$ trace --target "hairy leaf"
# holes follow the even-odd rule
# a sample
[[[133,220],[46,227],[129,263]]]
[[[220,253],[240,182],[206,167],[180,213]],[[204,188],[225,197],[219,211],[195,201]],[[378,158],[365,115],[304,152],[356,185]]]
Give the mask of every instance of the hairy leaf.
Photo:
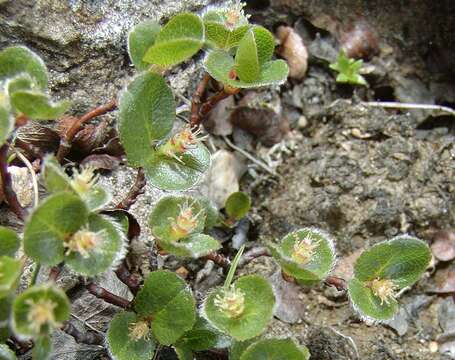
[[[250,209],[251,205],[251,199],[246,193],[240,192],[236,192],[231,194],[226,201],[225,205],[225,209],[228,216],[236,220],[239,220],[246,216],[246,215]]]
[[[235,60],[235,69],[239,78],[243,81],[249,83],[257,81],[260,77],[261,71],[261,65],[259,61],[257,45],[255,40],[255,36],[254,32],[250,29],[245,35],[240,42],[236,53]]]
[[[52,266],[57,264],[63,260],[64,254],[64,241],[87,223],[88,217],[88,210],[86,206],[79,197],[70,193],[61,192],[50,196],[39,205],[34,211],[29,218],[25,226],[24,237],[24,250],[26,254],[35,260],[47,265]]]
[[[151,336],[150,329],[142,338],[138,339],[134,338],[131,331],[135,324],[142,320],[133,312],[122,312],[117,314],[116,314],[110,323],[106,338],[110,355],[114,360],[148,360],[152,358],[155,351],[155,343]]]
[[[175,16],[162,28],[157,37],[155,43],[145,54],[143,61],[165,67],[175,65],[189,58],[198,52],[202,48],[204,37],[204,29],[202,21],[198,16],[190,13],[183,13]]]
[[[345,52],[340,52],[336,62],[329,65],[329,67],[339,73],[336,79],[337,82],[342,83],[348,83],[356,85],[367,85],[367,83],[363,76],[359,75],[359,71],[362,66],[363,62],[362,60],[357,60],[349,58],[343,53]]]
[[[144,71],[151,65],[143,61],[144,56],[149,48],[154,44],[157,36],[161,29],[160,25],[156,22],[152,20],[148,20],[140,23],[133,27],[129,33],[128,38],[128,52],[132,63],[133,63],[137,70]]]
[[[50,336],[40,336],[39,338],[34,341],[34,345],[32,351],[33,359],[40,360],[46,360],[51,359],[52,351],[53,351],[53,347]]]
[[[104,272],[118,264],[125,254],[126,240],[119,224],[108,217],[91,213],[88,219],[88,223],[87,230],[98,234],[98,242],[94,249],[90,250],[86,256],[77,252],[71,252],[66,256],[65,260],[69,267],[73,269],[76,273],[88,276],[93,276]]]
[[[14,291],[17,286],[21,273],[22,269],[22,265],[20,261],[7,256],[0,256],[0,299],[7,297],[10,293]]]
[[[57,287],[52,285],[41,285],[29,288],[15,298],[13,305],[13,326],[16,334],[26,337],[35,337],[48,335],[55,327],[60,326],[65,321],[69,319],[70,313],[70,303],[65,293]],[[46,311],[42,323],[38,323],[36,317],[36,313],[43,313],[39,311],[44,308],[50,310],[50,317]]]
[[[196,322],[193,328],[185,333],[178,341],[176,345],[177,346],[190,349],[194,351],[202,351],[210,349],[215,347],[219,341],[220,334],[216,330],[212,328],[204,318],[198,317]]]
[[[235,318],[231,318],[214,303],[217,296],[223,296],[223,288],[218,288],[211,293],[206,299],[203,305],[203,314],[210,324],[221,331],[228,334],[237,340],[242,341],[255,337],[263,332],[271,319],[275,302],[275,298],[270,284],[262,277],[255,275],[243,276],[235,282],[234,287],[239,290],[244,294],[244,310],[241,315]]]
[[[163,190],[185,190],[190,188],[196,184],[201,178],[203,174],[208,168],[210,164],[210,153],[203,144],[199,143],[193,148],[189,149],[180,157],[180,161],[173,158],[167,157],[157,152],[152,153],[145,159],[144,168],[147,178],[152,185]]]
[[[135,309],[141,317],[153,317],[152,326],[152,332],[156,339],[163,345],[170,345],[177,341],[184,333],[192,328],[196,320],[195,301],[190,290],[183,280],[174,273],[161,270],[150,273],[146,279],[143,287],[136,297],[135,304]]]
[[[354,275],[358,280],[363,282],[373,280],[377,278],[393,280],[393,283],[400,288],[413,285],[419,279],[430,263],[431,257],[431,252],[427,244],[421,240],[407,235],[403,235],[384,242],[378,243],[362,253],[354,265]]]
[[[360,314],[362,318],[381,321],[391,319],[398,310],[398,304],[396,300],[392,298],[386,302],[381,301],[381,299],[373,294],[372,290],[368,287],[366,283],[363,283],[354,277],[348,282],[348,292],[354,309]]]
[[[25,91],[23,90],[12,93],[10,97],[12,106],[18,111],[35,120],[52,120],[60,117],[67,111],[70,105],[69,101],[52,102],[49,96],[43,93],[32,91]]]
[[[202,234],[193,234],[177,241],[172,242],[166,241],[158,241],[159,247],[166,252],[175,256],[182,257],[186,257],[197,258],[208,255],[208,254],[221,248],[221,244],[217,240],[212,237],[208,235]]]
[[[119,116],[119,132],[121,141],[125,149],[129,164],[133,166],[143,166],[147,161],[146,159],[153,157],[153,147],[156,141],[165,137],[171,131],[175,117],[175,102],[171,91],[162,77],[156,74],[148,73],[137,76],[129,85],[127,89],[121,96],[119,104],[120,113]]]
[[[20,246],[20,241],[19,237],[16,232],[11,229],[6,227],[0,226],[0,254],[7,256],[14,257],[16,253]]]
[[[27,48],[22,46],[12,46],[5,49],[0,52],[0,80],[4,80],[23,73],[29,74],[36,82],[39,87],[43,90],[47,88],[48,80],[47,68],[41,58],[36,54]]]
[[[328,234],[317,229],[309,228],[304,228],[286,235],[282,240],[280,244],[271,244],[270,249],[274,258],[275,258],[285,272],[297,279],[301,283],[305,285],[310,285],[323,280],[329,274],[335,263],[335,255],[334,242]]]
[[[247,348],[241,356],[239,360],[279,360],[283,359],[292,360],[308,360],[310,357],[309,351],[306,347],[297,345],[292,339],[264,339],[258,341]]]
[[[231,55],[221,50],[215,50],[210,52],[204,62],[205,70],[216,80],[226,85],[236,88],[252,88],[273,85],[278,85],[284,82],[288,75],[289,69],[285,61],[281,60],[277,60],[266,62],[261,68],[260,76],[257,80],[250,82],[240,80],[232,79],[230,75],[232,69],[234,69],[235,62]]]

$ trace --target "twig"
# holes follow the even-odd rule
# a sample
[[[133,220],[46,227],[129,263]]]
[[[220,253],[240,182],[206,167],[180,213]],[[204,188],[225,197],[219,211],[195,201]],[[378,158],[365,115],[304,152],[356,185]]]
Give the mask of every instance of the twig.
[[[11,175],[8,170],[8,152],[9,146],[7,143],[0,147],[0,171],[2,188],[4,196],[12,210],[20,220],[24,220],[26,215],[26,211],[21,205],[18,200],[17,196],[13,189],[12,184],[12,180]]]
[[[212,96],[201,106],[199,114],[199,120],[198,125],[204,118],[213,108],[217,103],[226,98],[232,95],[233,95],[233,93],[227,92],[223,89]]]
[[[230,266],[230,260],[224,256],[218,253],[214,252],[211,253],[205,256],[205,259],[210,260],[211,260],[218,265],[224,268],[229,268]]]
[[[139,278],[132,274],[130,272],[124,263],[122,263],[115,271],[115,273],[120,281],[122,281],[130,290],[135,296],[140,289],[140,284],[141,280]]]
[[[94,283],[90,283],[86,285],[87,290],[93,295],[105,301],[106,302],[120,307],[126,309],[130,306],[130,302],[126,299],[117,295],[114,294],[99,286]]]
[[[49,273],[48,280],[54,282],[56,282],[63,268],[64,264],[65,263],[61,263],[56,266],[52,267]]]
[[[94,109],[88,112],[79,118],[72,125],[66,132],[60,142],[60,145],[56,157],[59,162],[61,163],[70,150],[72,141],[76,135],[79,131],[82,125],[87,122],[94,118],[115,110],[117,107],[117,102],[115,98],[109,102]]]
[[[34,196],[34,207],[37,207],[39,203],[39,196],[38,183],[35,171],[32,164],[29,161],[21,152],[14,148],[14,151],[19,158],[26,166],[30,173],[31,178],[32,180],[32,184]]]
[[[96,332],[90,331],[82,332],[77,329],[70,321],[66,321],[62,328],[63,331],[73,337],[77,343],[81,343],[91,345],[104,345],[104,336]]]
[[[324,283],[329,286],[334,286],[338,291],[342,291],[347,290],[347,284],[346,280],[338,277],[332,276],[330,276],[325,279]]]
[[[120,203],[115,206],[117,209],[128,210],[136,201],[139,195],[144,193],[144,188],[146,184],[145,174],[143,168],[139,168],[137,174],[136,180],[135,182],[129,191],[127,195]]]
[[[455,116],[455,110],[449,107],[445,106],[426,104],[409,103],[389,102],[377,102],[374,101],[370,102],[361,102],[362,105],[371,107],[390,108],[395,109],[399,109],[418,110],[416,109],[425,110],[432,110],[437,111]]]
[[[224,141],[226,142],[228,146],[235,150],[239,152],[246,157],[251,161],[263,169],[270,174],[280,179],[280,175],[279,175],[272,169],[267,165],[250,154],[249,153],[233,144],[226,136],[223,136]]]
[[[201,81],[198,85],[192,97],[191,106],[191,115],[190,124],[192,127],[196,126],[200,123],[201,119],[199,115],[199,113],[201,105],[201,98],[204,94],[206,88],[209,82],[211,77],[208,73],[205,73],[202,80]]]
[[[271,256],[271,254],[268,248],[264,247],[255,247],[244,253],[238,265],[238,269],[246,265],[254,259],[263,256]]]

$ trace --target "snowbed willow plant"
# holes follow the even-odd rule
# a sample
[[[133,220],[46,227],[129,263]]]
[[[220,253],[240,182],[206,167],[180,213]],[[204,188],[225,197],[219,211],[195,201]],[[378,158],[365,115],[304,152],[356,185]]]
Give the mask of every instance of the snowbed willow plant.
[[[199,306],[188,284],[175,273],[164,270],[153,271],[140,284],[129,276],[122,261],[127,251],[128,236],[133,224],[128,212],[106,208],[111,201],[109,192],[97,184],[95,168],[75,166],[67,169],[61,165],[72,138],[83,121],[76,123],[64,137],[56,157],[50,153],[42,160],[41,177],[49,195],[29,214],[19,206],[11,187],[7,164],[8,147],[15,134],[15,128],[24,122],[59,118],[68,108],[68,102],[53,102],[47,92],[48,70],[36,54],[21,46],[12,46],[0,52],[0,130],[2,187],[11,207],[24,222],[23,239],[11,229],[0,227],[0,343],[0,359],[14,359],[16,354],[5,344],[14,345],[19,340],[33,340],[33,358],[46,360],[52,356],[51,333],[60,327],[81,341],[85,338],[67,323],[70,316],[70,303],[65,293],[52,281],[35,286],[36,277],[41,264],[52,267],[51,280],[55,280],[62,265],[83,277],[90,293],[125,309],[113,317],[106,335],[107,348],[113,359],[151,359],[158,346],[173,346],[180,360],[193,359],[196,352],[229,347],[230,358],[242,360],[278,359],[301,360],[310,358],[307,348],[290,339],[272,339],[262,336],[273,315],[275,296],[269,281],[257,275],[242,276],[234,280],[236,270],[242,258],[243,247],[237,254],[231,265],[223,286],[213,289]],[[200,16],[188,13],[176,15],[162,27],[157,22],[147,21],[134,27],[128,36],[128,50],[132,61],[139,73],[120,96],[118,129],[129,165],[142,169],[151,184],[163,190],[184,190],[194,185],[209,166],[210,154],[202,142],[200,121],[216,102],[245,88],[279,84],[285,81],[289,69],[283,60],[271,60],[275,45],[273,35],[262,26],[250,25],[240,6],[230,8],[215,8]],[[224,214],[214,208],[207,199],[173,195],[162,198],[150,213],[149,225],[159,251],[183,258],[209,257],[228,268],[229,261],[216,252],[222,244],[207,233],[214,227],[231,228],[248,213],[252,201],[245,193],[234,193],[227,200]],[[416,282],[429,264],[430,254],[426,243],[409,236],[400,236],[374,246],[361,255],[355,265],[354,276],[349,281],[348,292],[354,308],[362,317],[379,321],[391,318],[397,311],[396,292]],[[271,254],[281,266],[284,277],[305,286],[331,282],[329,276],[336,259],[334,240],[322,230],[304,228],[288,234],[281,242],[269,244]],[[172,92],[161,73],[196,54],[201,48],[206,51],[204,66],[207,74],[194,98],[190,125],[175,130],[176,106]],[[131,303],[95,285],[92,278],[110,269],[117,269],[116,274],[128,285],[135,296]],[[17,295],[17,289],[26,261],[35,261],[35,272],[27,289]],[[222,90],[200,105],[201,92],[211,77],[218,82]],[[24,255],[18,259],[18,251],[22,244]]]

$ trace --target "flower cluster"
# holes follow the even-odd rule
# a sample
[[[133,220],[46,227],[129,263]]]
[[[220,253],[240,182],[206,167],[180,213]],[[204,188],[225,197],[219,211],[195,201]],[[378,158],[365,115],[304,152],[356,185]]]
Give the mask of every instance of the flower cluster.
[[[231,318],[236,318],[240,316],[244,312],[245,306],[245,296],[243,292],[239,289],[235,288],[232,284],[228,289],[221,290],[221,294],[217,295],[214,300],[214,304],[222,311]]]

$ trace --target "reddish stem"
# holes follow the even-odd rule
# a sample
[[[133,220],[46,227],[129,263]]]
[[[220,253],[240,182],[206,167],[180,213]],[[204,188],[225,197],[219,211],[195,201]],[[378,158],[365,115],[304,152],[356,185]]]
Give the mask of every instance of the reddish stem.
[[[268,248],[264,247],[255,247],[244,253],[239,262],[238,267],[239,268],[240,268],[246,265],[254,259],[263,256],[271,256],[271,254]]]
[[[123,282],[130,290],[134,295],[136,295],[140,289],[140,284],[141,280],[136,276],[130,273],[130,272],[124,263],[122,263],[117,269],[115,272],[119,280]]]
[[[129,191],[126,197],[118,204],[116,206],[117,209],[128,210],[136,201],[139,195],[144,193],[144,188],[146,184],[145,174],[143,168],[139,168],[137,174],[136,180],[135,182]]]
[[[191,118],[190,123],[191,127],[197,126],[200,122],[199,112],[201,104],[201,98],[204,94],[206,88],[211,78],[209,74],[205,73],[203,78],[199,84],[198,85],[192,97],[191,112]]]
[[[212,96],[203,104],[202,105],[199,114],[199,120],[198,125],[205,117],[214,107],[217,103],[226,98],[232,95],[232,93],[228,92],[227,92],[223,89]]]
[[[347,283],[345,279],[333,276],[330,276],[325,279],[324,283],[329,286],[334,286],[338,291],[342,291],[347,290]]]
[[[109,102],[94,109],[88,112],[76,120],[72,125],[66,132],[61,140],[59,148],[56,156],[58,161],[62,162],[65,157],[68,153],[71,147],[71,143],[83,124],[89,121],[94,118],[115,110],[117,107],[117,102],[115,98]]]
[[[11,209],[16,215],[20,220],[24,220],[26,216],[26,210],[22,206],[19,201],[16,194],[13,189],[12,184],[12,180],[11,175],[8,170],[8,152],[9,146],[7,142],[0,149],[0,168],[1,182],[3,194]]]
[[[86,285],[87,290],[93,295],[103,300],[108,303],[118,306],[125,309],[129,308],[130,304],[128,300],[124,298],[114,294],[99,286],[94,283],[90,283]]]
[[[222,255],[218,253],[214,252],[211,253],[205,256],[205,259],[210,260],[211,260],[218,265],[224,268],[228,268],[230,267],[230,263],[229,259]]]
[[[49,273],[48,280],[51,281],[56,282],[63,268],[64,264],[62,263],[58,264],[58,265],[51,268]]]

